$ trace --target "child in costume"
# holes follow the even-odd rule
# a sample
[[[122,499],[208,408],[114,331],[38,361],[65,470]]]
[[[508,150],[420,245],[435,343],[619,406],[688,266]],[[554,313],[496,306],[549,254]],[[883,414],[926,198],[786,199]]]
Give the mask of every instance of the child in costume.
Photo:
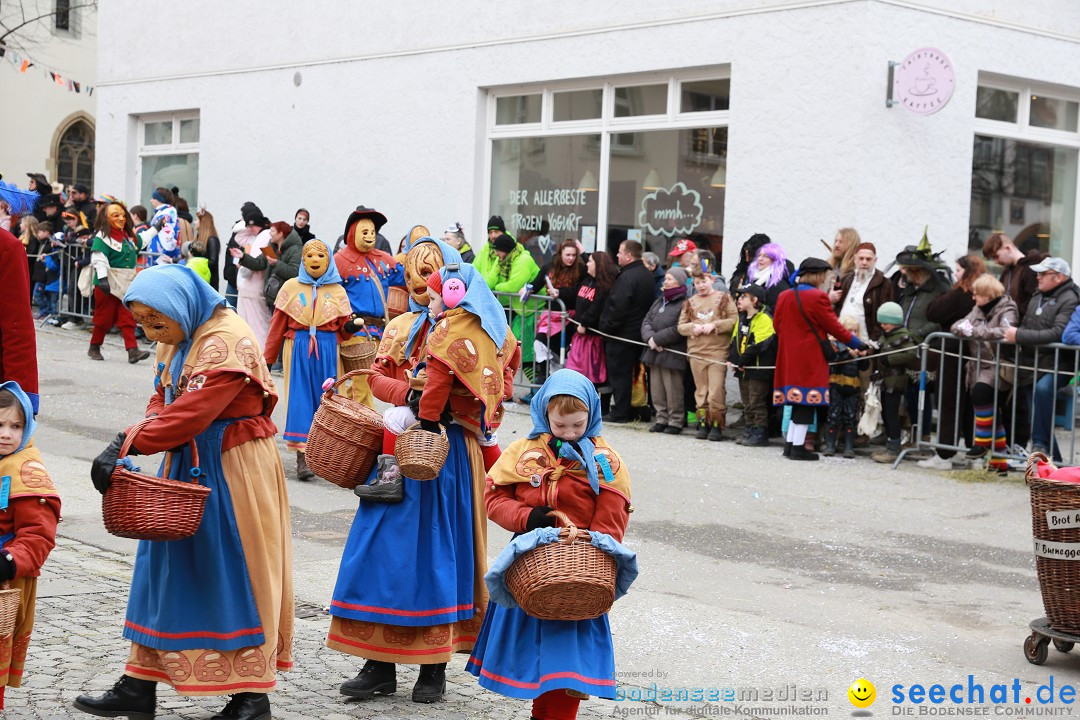
[[[725,381],[731,336],[738,314],[730,294],[715,290],[713,277],[695,265],[690,269],[695,293],[682,305],[678,328],[679,333],[687,337],[687,350],[696,389],[695,396],[699,421],[697,438],[720,442],[726,418]]]
[[[768,446],[768,410],[771,400],[773,377],[772,366],[776,363],[777,340],[771,317],[766,306],[766,289],[757,284],[747,284],[737,290],[737,304],[739,316],[732,333],[728,365],[734,368],[739,381],[740,393],[744,408],[745,429],[742,436],[736,443],[748,446]]]
[[[308,481],[316,477],[307,465],[304,453],[312,420],[321,400],[323,383],[326,378],[340,375],[338,345],[351,337],[357,327],[351,322],[352,310],[327,244],[315,238],[304,245],[302,265],[298,277],[287,280],[278,293],[263,355],[268,366],[273,365],[284,345],[286,420],[284,438],[288,448],[296,452],[297,475],[299,480]]]
[[[552,510],[563,511],[577,527],[607,534],[620,542],[631,513],[629,474],[619,455],[601,438],[601,402],[591,382],[577,371],[563,369],[551,375],[531,402],[532,432],[511,444],[488,473],[485,503],[489,518],[510,532],[521,533],[556,525]],[[533,700],[532,716],[540,720],[575,718],[580,698],[590,695],[614,699],[616,686],[612,639],[607,616],[582,621],[548,621],[529,616],[521,608],[491,603],[466,670],[477,676],[480,685],[508,697]]]
[[[430,275],[427,282],[428,311],[435,324],[429,343],[434,340],[438,347],[429,351],[423,390],[410,390],[406,398],[407,404],[390,408],[384,413],[383,454],[378,457],[376,473],[372,483],[356,487],[355,494],[362,499],[397,503],[403,498],[403,481],[394,452],[397,436],[418,421],[422,430],[438,434],[453,391],[469,395],[481,403],[485,412],[478,427],[473,427],[483,458],[485,470],[489,469],[500,456],[497,434],[486,418],[488,408],[501,405],[502,395],[489,399],[492,389],[511,387],[512,380],[490,363],[478,362],[475,358],[498,358],[501,345],[493,339],[501,335],[505,342],[506,328],[498,302],[486,287],[481,276],[470,266],[453,263]],[[451,332],[465,341],[456,344],[444,342]],[[469,381],[470,374],[475,374],[477,365],[482,366],[479,377]],[[493,341],[491,348],[483,341],[489,338]],[[455,386],[455,371],[460,382]],[[496,386],[490,378],[499,378]],[[475,343],[469,337],[479,338]]]
[[[56,530],[62,504],[32,439],[36,425],[30,398],[15,381],[0,383],[0,549],[0,580],[22,591],[13,634],[0,637],[0,708],[2,710],[5,686],[20,687],[34,619],[37,578],[44,563],[55,544]]]
[[[844,438],[844,458],[854,458],[854,440],[856,432],[860,389],[859,372],[869,367],[869,360],[858,360],[852,353],[850,348],[830,335],[830,341],[836,354],[835,361],[830,367],[829,383],[830,387],[828,422],[826,430],[826,447],[823,454],[829,457],[836,455],[838,439]],[[849,315],[845,315],[839,318],[840,325],[856,336],[859,331],[859,324],[857,319]]]

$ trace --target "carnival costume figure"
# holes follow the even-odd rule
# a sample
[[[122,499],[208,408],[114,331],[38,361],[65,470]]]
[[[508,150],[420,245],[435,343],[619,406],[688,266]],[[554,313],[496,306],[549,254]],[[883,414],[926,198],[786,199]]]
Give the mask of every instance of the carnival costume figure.
[[[4,705],[5,687],[20,687],[35,616],[37,580],[42,566],[55,544],[56,529],[60,516],[61,502],[33,439],[36,424],[31,399],[15,381],[0,382],[0,513],[0,580],[21,591],[13,633],[0,637],[0,711]]]
[[[355,326],[350,320],[352,313],[347,295],[326,244],[322,240],[314,239],[305,243],[299,276],[286,281],[279,291],[263,356],[267,365],[272,365],[283,348],[286,419],[284,437],[288,449],[296,452],[298,480],[309,482],[315,475],[307,466],[304,453],[312,420],[321,400],[323,383],[327,379],[341,374],[338,346],[352,337]]]
[[[622,540],[631,510],[629,473],[619,455],[599,436],[602,428],[600,400],[592,383],[577,371],[563,369],[550,376],[531,401],[532,430],[529,435],[510,444],[488,474],[485,502],[490,519],[515,534],[556,525],[552,510],[563,511],[576,527],[608,535],[620,566],[617,596],[624,591],[633,577],[623,575],[622,563],[636,577],[636,558],[617,543]],[[491,603],[466,670],[477,676],[480,685],[508,697],[533,700],[532,716],[539,719],[575,717],[579,698],[590,695],[612,699],[616,688],[613,645],[607,614],[591,620],[569,621],[542,620],[528,615],[510,600],[495,597],[500,603]]]
[[[414,702],[434,702],[445,693],[445,665],[453,652],[468,652],[473,646],[487,600],[483,577],[486,567],[486,517],[482,504],[484,465],[478,433],[494,433],[502,417],[501,400],[506,398],[521,355],[501,313],[490,313],[495,306],[478,298],[474,307],[471,298],[436,322],[428,313],[428,278],[445,265],[457,265],[472,293],[482,282],[452,247],[431,237],[414,242],[405,259],[405,279],[410,292],[410,310],[386,325],[370,384],[375,397],[396,406],[407,406],[410,390],[423,390],[433,408],[448,404],[446,431],[450,446],[446,461],[435,480],[421,482],[405,477],[403,501],[393,504],[361,501],[347,541],[330,609],[332,619],[327,646],[368,660],[359,674],[340,687],[343,695],[364,699],[397,692],[395,663],[421,663],[420,677],[412,692]],[[462,370],[447,384],[441,367],[428,392],[423,371],[425,362]],[[446,420],[441,408],[434,417]]]
[[[87,357],[100,361],[104,359],[100,351],[106,335],[113,326],[119,327],[128,355],[129,364],[148,358],[150,352],[138,349],[135,333],[136,323],[131,313],[122,303],[122,299],[136,272],[138,253],[144,248],[143,241],[136,236],[130,214],[122,202],[115,200],[106,206],[105,212],[98,215],[95,225],[96,231],[91,247],[91,261],[94,290],[93,330]]]
[[[202,474],[198,481],[211,488],[199,529],[189,538],[167,542],[139,542],[123,634],[132,644],[124,675],[113,688],[99,697],[80,695],[74,706],[93,715],[150,720],[154,716],[156,682],[169,683],[180,695],[233,695],[216,719],[267,720],[271,717],[268,692],[276,686],[276,671],[292,668],[293,603],[290,508],[271,415],[278,396],[252,328],[227,305],[225,299],[187,266],[165,265],[146,269],[134,279],[124,301],[158,345],[155,387],[129,454],[152,454],[184,446],[173,458],[172,478],[191,478],[192,456],[185,443],[196,442]],[[106,493],[128,428],[92,464],[92,478],[98,491]]]

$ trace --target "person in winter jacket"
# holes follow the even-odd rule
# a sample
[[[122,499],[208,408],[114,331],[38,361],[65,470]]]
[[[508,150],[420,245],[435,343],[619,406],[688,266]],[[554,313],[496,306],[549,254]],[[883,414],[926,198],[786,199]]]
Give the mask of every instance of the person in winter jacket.
[[[1038,291],[1031,299],[1018,327],[1009,327],[1004,330],[1003,338],[1020,346],[1020,365],[1039,368],[1035,373],[1023,370],[1020,374],[1020,384],[1026,386],[1017,392],[1022,397],[1032,397],[1030,385],[1034,384],[1031,421],[1032,452],[1042,452],[1060,460],[1060,454],[1052,436],[1055,409],[1061,406],[1062,399],[1058,396],[1071,380],[1075,358],[1072,352],[1039,351],[1037,346],[1064,341],[1064,333],[1080,302],[1080,290],[1073,281],[1068,263],[1063,258],[1051,257],[1031,267],[1038,277]],[[1059,368],[1065,372],[1050,372]]]
[[[295,214],[292,229],[300,238],[303,244],[316,237],[310,227],[310,214],[308,210],[300,207]]]
[[[757,284],[766,290],[765,307],[771,312],[775,310],[777,300],[780,294],[791,287],[788,278],[790,274],[786,254],[781,246],[775,243],[769,243],[759,248],[754,263],[747,268],[746,282]]]
[[[882,379],[881,393],[882,415],[886,438],[886,447],[872,456],[873,461],[881,463],[891,463],[896,461],[900,451],[901,438],[900,407],[909,383],[907,368],[918,359],[918,346],[903,323],[903,309],[896,302],[886,302],[878,310],[877,320],[884,332],[880,341],[879,351],[883,354],[878,361],[877,371]]]
[[[995,342],[1003,339],[1006,328],[1015,327],[1019,321],[1018,309],[1014,300],[1006,294],[1004,286],[989,274],[982,274],[970,285],[975,304],[967,316],[951,325],[952,334],[968,339],[968,359],[966,363],[966,385],[969,391],[974,412],[975,432],[971,449],[966,453],[969,459],[982,458],[993,449],[994,453],[1004,453],[1007,447],[1007,435],[1004,422],[1006,402],[1014,382],[1011,357],[1001,355],[1002,345]],[[989,459],[989,467],[1000,472],[1008,472],[1007,458],[995,455]]]
[[[677,265],[666,272],[664,278],[660,297],[655,300],[642,322],[641,329],[642,340],[648,344],[640,359],[649,369],[649,387],[651,400],[656,413],[656,421],[649,432],[664,432],[670,434],[680,434],[685,423],[686,415],[684,404],[684,374],[687,366],[686,353],[686,339],[679,332],[678,323],[683,304],[686,300],[686,271]]]
[[[504,307],[510,307],[513,318],[512,329],[515,336],[522,344],[522,367],[529,365],[529,373],[534,357],[534,348],[536,313],[536,303],[528,303],[527,298],[532,289],[524,290],[538,275],[539,269],[528,250],[508,234],[501,233],[480,250],[473,263],[492,291],[506,293],[522,293],[522,300],[516,300],[503,297],[499,298]]]
[[[154,209],[154,214],[150,221],[150,227],[139,235],[141,242],[151,254],[147,262],[148,266],[164,263],[176,262],[180,255],[180,231],[179,220],[171,191],[166,188],[160,187],[154,190],[151,196],[151,204]]]
[[[272,314],[265,300],[266,269],[269,265],[263,257],[263,250],[271,243],[270,223],[256,208],[254,213],[245,216],[244,225],[237,230],[230,245],[235,242],[236,247],[230,247],[230,254],[235,263],[235,279],[237,290],[236,308],[238,313],[250,326],[262,348],[265,344]]]
[[[776,362],[777,340],[772,320],[765,305],[765,289],[758,284],[748,284],[738,289],[736,302],[739,314],[732,333],[728,357],[728,366],[734,369],[738,378],[745,422],[743,435],[737,440],[738,444],[749,446],[768,446],[768,409],[773,383],[773,366]]]
[[[463,262],[473,264],[475,260],[475,254],[465,239],[463,227],[460,222],[455,222],[448,227],[444,232],[443,240],[459,251],[461,255]]]
[[[270,309],[274,308],[278,292],[287,280],[298,277],[303,255],[303,243],[296,232],[287,222],[279,221],[270,224],[269,235],[274,257],[266,253],[242,256],[239,261],[241,266],[255,272],[265,272],[263,299]]]
[[[583,279],[575,299],[573,325],[575,329],[565,366],[583,374],[596,386],[604,385],[608,379],[603,338],[595,332],[598,328],[601,315],[618,274],[614,262],[608,252],[591,253],[586,263],[586,275]],[[610,401],[610,395],[603,395],[601,399],[602,404]]]
[[[645,267],[641,259],[643,249],[641,243],[628,239],[620,244],[617,259],[621,268],[600,318],[599,328],[601,332],[620,339],[606,338],[605,349],[608,379],[612,389],[612,403],[610,417],[603,418],[605,422],[622,423],[631,421],[631,394],[640,352],[637,345],[622,341],[641,342],[641,324],[653,302],[655,285],[651,274]]]
[[[731,288],[739,288],[747,284],[749,267],[755,262],[759,249],[763,246],[772,242],[768,235],[761,233],[754,233],[741,247],[737,264],[731,276]]]
[[[1037,277],[1032,267],[1047,258],[1048,254],[1037,249],[1033,249],[1025,253],[1020,250],[1009,236],[1002,233],[993,233],[984,243],[982,250],[984,257],[997,263],[1003,267],[999,278],[1008,294],[1016,302],[1021,318],[1025,314],[1028,303],[1038,289]]]

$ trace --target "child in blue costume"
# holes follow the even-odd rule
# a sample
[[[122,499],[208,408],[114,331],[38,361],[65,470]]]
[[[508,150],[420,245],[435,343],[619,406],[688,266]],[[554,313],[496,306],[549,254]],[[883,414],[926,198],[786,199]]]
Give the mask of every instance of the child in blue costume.
[[[601,402],[592,383],[577,371],[563,369],[551,375],[531,402],[533,428],[528,437],[512,442],[488,473],[485,502],[489,519],[515,534],[556,525],[552,510],[563,511],[575,526],[606,534],[621,542],[631,511],[629,474],[619,455],[601,438]],[[593,620],[569,621],[541,620],[526,614],[522,609],[491,603],[467,667],[483,687],[509,697],[533,700],[532,716],[540,720],[575,718],[580,698],[589,695],[614,699],[616,686],[613,645],[607,614]]]

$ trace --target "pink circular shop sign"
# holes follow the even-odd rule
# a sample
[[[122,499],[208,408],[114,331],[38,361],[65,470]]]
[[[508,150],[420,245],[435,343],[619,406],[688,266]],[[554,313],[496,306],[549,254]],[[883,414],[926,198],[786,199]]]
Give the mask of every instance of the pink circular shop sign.
[[[921,48],[911,53],[894,69],[893,88],[893,96],[895,101],[900,103],[909,110],[918,114],[932,114],[942,109],[948,102],[953,94],[955,79],[955,73],[951,62],[944,52],[935,48]]]

